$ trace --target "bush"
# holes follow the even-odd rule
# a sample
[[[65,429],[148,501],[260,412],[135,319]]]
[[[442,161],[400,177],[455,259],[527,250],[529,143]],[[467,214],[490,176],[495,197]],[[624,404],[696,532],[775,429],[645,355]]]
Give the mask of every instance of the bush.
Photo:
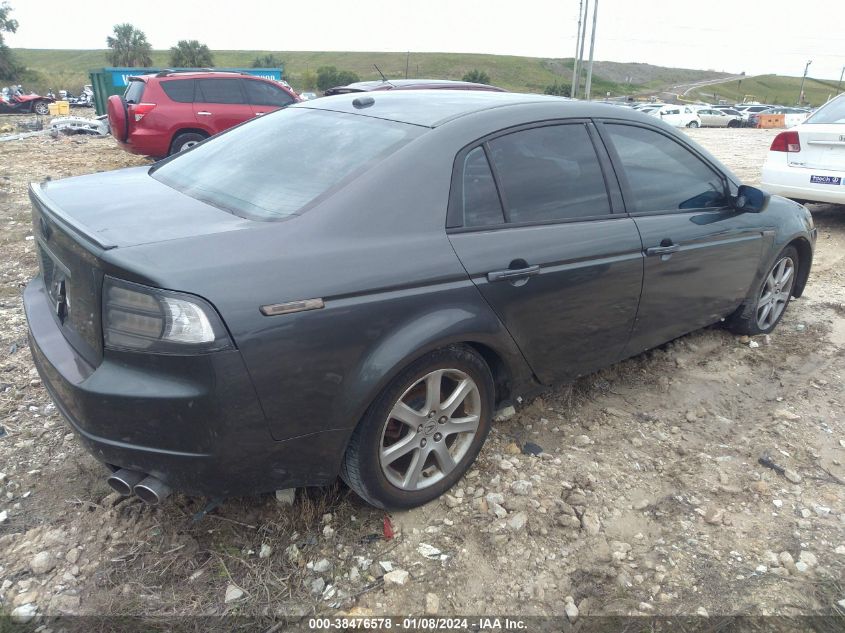
[[[340,71],[334,66],[324,66],[317,69],[317,75],[316,80],[319,90],[324,91],[330,88],[360,81],[358,75],[353,72],[344,70]]]
[[[489,76],[486,72],[474,69],[464,74],[462,81],[489,85],[491,81]]]
[[[554,84],[547,86],[544,90],[544,94],[548,95],[561,96],[569,97],[571,92],[571,86],[568,84],[555,82]]]
[[[317,89],[317,76],[315,72],[310,70],[308,70],[302,73],[300,80],[302,87],[301,91],[305,92],[309,92],[313,91]]]
[[[251,64],[251,68],[279,68],[283,66],[284,62],[282,59],[273,54],[266,54],[261,56],[256,57]]]

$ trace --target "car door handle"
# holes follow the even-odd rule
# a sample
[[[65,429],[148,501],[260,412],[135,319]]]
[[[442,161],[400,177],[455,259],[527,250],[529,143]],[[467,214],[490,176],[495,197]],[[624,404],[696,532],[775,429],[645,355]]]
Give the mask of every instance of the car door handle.
[[[681,250],[679,245],[672,244],[670,245],[646,248],[646,256],[659,256],[670,255]]]
[[[211,112],[207,111],[198,111],[196,114],[199,116],[211,116],[212,114]]]
[[[521,268],[487,272],[487,278],[488,282],[505,281],[511,281],[525,279],[529,277],[539,275],[540,273],[540,265],[534,265]]]
[[[265,112],[257,112],[256,111],[255,116],[261,116],[267,113]]]

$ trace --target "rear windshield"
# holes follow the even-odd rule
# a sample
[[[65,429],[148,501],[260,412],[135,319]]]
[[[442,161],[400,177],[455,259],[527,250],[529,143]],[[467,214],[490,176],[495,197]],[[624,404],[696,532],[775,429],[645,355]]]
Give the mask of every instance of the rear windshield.
[[[137,104],[141,102],[144,90],[146,86],[145,82],[141,80],[130,80],[124,94],[124,97],[127,103]]]
[[[811,124],[826,124],[845,123],[845,95],[833,99],[821,107],[804,122]]]
[[[288,108],[251,121],[207,142],[152,169],[153,178],[183,193],[240,216],[260,220],[280,219],[300,212],[307,206],[324,198],[420,134],[424,128],[369,117],[302,108]]]

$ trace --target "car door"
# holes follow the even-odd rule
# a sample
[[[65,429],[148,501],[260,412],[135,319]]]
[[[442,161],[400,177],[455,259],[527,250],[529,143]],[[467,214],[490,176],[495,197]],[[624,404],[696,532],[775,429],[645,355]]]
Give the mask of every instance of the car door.
[[[243,81],[243,85],[246,91],[247,100],[251,107],[254,116],[261,116],[269,112],[294,103],[294,98],[284,89],[269,82],[257,79],[245,79]]]
[[[762,251],[762,234],[755,216],[739,213],[731,206],[729,183],[724,175],[697,151],[665,132],[639,124],[604,121],[599,126],[613,160],[623,192],[626,208],[635,221],[642,238],[644,259],[643,291],[633,332],[627,352],[635,354],[726,317],[739,306],[749,291]]]
[[[682,120],[681,108],[670,106],[660,109],[660,118],[665,122],[673,126],[678,127],[683,125]]]
[[[591,125],[585,121],[538,125],[495,135],[463,150],[456,159],[449,210],[449,237],[454,249],[476,286],[510,332],[538,378],[546,383],[573,378],[618,360],[630,335],[640,295],[642,276],[642,245],[634,221],[621,213],[621,198],[608,161]]]
[[[703,110],[698,113],[702,121],[702,125],[713,127],[727,127],[729,120],[728,115],[719,110]]]
[[[197,123],[212,133],[218,133],[249,119],[253,116],[253,110],[246,100],[240,78],[229,77],[197,79],[197,83],[194,106]]]

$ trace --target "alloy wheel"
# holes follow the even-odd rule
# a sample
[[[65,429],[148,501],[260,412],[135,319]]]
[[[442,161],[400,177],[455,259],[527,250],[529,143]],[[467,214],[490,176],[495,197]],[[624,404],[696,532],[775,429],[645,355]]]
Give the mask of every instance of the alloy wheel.
[[[756,319],[758,328],[762,331],[766,331],[772,328],[783,312],[789,300],[795,279],[795,265],[791,257],[782,258],[774,265],[766,279],[757,303]]]
[[[467,373],[456,369],[437,369],[426,374],[411,385],[392,407],[383,427],[379,452],[379,458],[382,472],[391,484],[405,491],[420,490],[440,481],[456,468],[468,451],[478,430],[481,412],[481,395],[477,384]]]

